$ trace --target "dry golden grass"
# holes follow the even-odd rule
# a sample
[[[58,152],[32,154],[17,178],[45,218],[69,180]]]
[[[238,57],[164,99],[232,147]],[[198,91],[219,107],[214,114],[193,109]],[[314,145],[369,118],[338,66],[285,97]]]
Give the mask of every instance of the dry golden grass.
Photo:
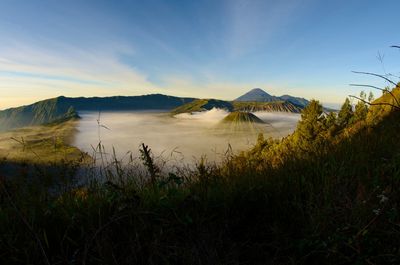
[[[76,120],[72,120],[57,124],[27,127],[6,132],[0,134],[0,158],[19,162],[22,161],[38,163],[49,162],[54,162],[62,160],[73,160],[81,157],[81,152],[78,148],[71,146],[76,130]]]

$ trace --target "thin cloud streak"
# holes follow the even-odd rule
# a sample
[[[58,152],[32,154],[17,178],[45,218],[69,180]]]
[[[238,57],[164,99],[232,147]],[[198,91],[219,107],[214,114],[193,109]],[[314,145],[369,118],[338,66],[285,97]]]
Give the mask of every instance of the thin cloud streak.
[[[300,5],[301,1],[297,0],[281,1],[269,1],[255,0],[253,1],[239,0],[228,1],[227,8],[227,14],[230,21],[230,28],[227,33],[227,43],[230,57],[235,58],[243,56],[250,52],[251,52],[263,45],[267,45],[269,40],[273,38],[274,34],[285,29],[283,28],[293,20],[293,15]]]
[[[118,55],[129,52],[127,49],[111,51],[97,50],[90,51],[64,45],[59,47],[57,50],[27,46],[18,43],[11,46],[0,47],[2,51],[0,55],[0,97],[4,98],[13,96],[23,91],[28,98],[38,98],[38,93],[50,97],[64,94],[68,96],[86,96],[128,94],[127,95],[153,93],[156,91],[152,83],[148,81],[147,76],[134,68],[120,62]],[[18,103],[17,101],[9,104],[0,106],[0,108],[9,107]]]

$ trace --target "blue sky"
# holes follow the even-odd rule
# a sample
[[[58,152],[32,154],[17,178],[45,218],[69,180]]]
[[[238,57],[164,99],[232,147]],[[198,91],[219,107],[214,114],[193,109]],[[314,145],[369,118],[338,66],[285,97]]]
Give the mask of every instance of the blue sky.
[[[311,0],[263,1],[255,0],[165,1],[45,0],[32,1],[12,0],[0,0],[0,109],[31,103],[38,100],[61,95],[78,96],[136,95],[154,93],[211,98],[233,99],[255,87],[260,87],[275,95],[287,94],[318,99],[325,103],[339,103],[349,94],[359,93],[359,88],[348,87],[349,83],[366,83],[382,86],[387,85],[380,80],[353,74],[351,70],[398,74],[400,69],[396,62],[400,57],[400,51],[388,47],[394,44],[400,44],[399,24],[396,12],[400,9],[400,1],[333,1]],[[383,64],[378,59],[378,54],[383,56]]]

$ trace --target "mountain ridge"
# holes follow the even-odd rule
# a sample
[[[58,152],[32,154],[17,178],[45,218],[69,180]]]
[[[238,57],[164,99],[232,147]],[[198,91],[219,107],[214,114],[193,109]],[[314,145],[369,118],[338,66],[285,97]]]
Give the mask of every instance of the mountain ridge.
[[[0,131],[4,131],[29,126],[38,125],[56,122],[60,120],[66,120],[79,117],[78,111],[111,111],[134,110],[169,110],[188,103],[194,100],[194,98],[185,98],[170,96],[159,94],[149,94],[151,95],[133,96],[95,97],[86,98],[84,97],[71,98],[63,96],[44,100],[28,105],[8,109],[0,111]]]
[[[189,103],[178,107],[172,110],[170,114],[174,115],[182,113],[188,113],[204,111],[210,110],[213,108],[217,108],[224,109],[230,112],[235,111],[254,112],[258,111],[279,112],[283,112],[300,113],[303,107],[292,103],[288,101],[261,102],[233,101],[227,101],[211,99],[197,99]]]
[[[54,123],[61,121],[64,121],[76,118],[80,118],[77,112],[72,105],[68,105],[60,104],[59,98],[50,99],[41,101],[32,104],[14,108],[7,109],[0,112],[0,131],[4,131],[28,126],[41,125],[41,124]]]
[[[254,88],[232,101],[237,102],[266,102],[283,101],[287,101],[293,104],[304,107],[308,105],[309,101],[307,99],[299,97],[295,97],[287,94],[280,96],[274,96],[268,93],[262,89],[260,88]]]
[[[283,98],[272,96],[260,88],[256,88],[248,92],[244,96],[249,93],[255,95],[257,100],[253,101],[245,101],[246,97],[238,97],[242,100],[234,101],[229,101],[213,99],[200,99],[185,97],[178,97],[160,94],[152,94],[137,96],[88,97],[74,97],[76,98],[61,96],[44,100],[28,105],[6,109],[0,111],[0,131],[4,131],[29,126],[51,123],[68,120],[74,118],[79,118],[79,111],[118,111],[141,110],[172,110],[171,114],[209,110],[213,108],[221,108],[230,111],[274,111],[299,113],[308,101],[302,98],[298,98],[287,95],[282,96]],[[261,100],[268,97],[269,101]]]

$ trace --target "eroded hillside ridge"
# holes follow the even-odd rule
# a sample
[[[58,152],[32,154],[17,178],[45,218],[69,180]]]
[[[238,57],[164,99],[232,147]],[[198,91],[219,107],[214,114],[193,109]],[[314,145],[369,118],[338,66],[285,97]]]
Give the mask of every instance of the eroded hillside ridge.
[[[190,102],[195,98],[183,98],[156,94],[152,95],[134,96],[97,97],[87,98],[81,97],[77,98],[59,97],[42,101],[29,105],[0,111],[0,131],[4,131],[27,126],[31,126],[44,124],[67,120],[80,117],[78,115],[78,111],[111,111],[134,110],[169,110]]]
[[[179,107],[175,109],[170,112],[174,115],[182,113],[189,113],[212,110],[213,108],[224,109],[230,112],[234,111],[255,112],[259,111],[276,112],[281,112],[300,113],[303,108],[302,106],[296,105],[287,101],[265,102],[240,102],[232,101],[234,102],[220,100],[210,99],[198,99]]]
[[[28,126],[32,126],[56,122],[60,122],[72,119],[79,118],[78,114],[76,110],[73,106],[69,104],[65,104],[60,98],[51,99],[38,102],[31,105],[8,109],[0,112],[0,131],[2,131]]]

